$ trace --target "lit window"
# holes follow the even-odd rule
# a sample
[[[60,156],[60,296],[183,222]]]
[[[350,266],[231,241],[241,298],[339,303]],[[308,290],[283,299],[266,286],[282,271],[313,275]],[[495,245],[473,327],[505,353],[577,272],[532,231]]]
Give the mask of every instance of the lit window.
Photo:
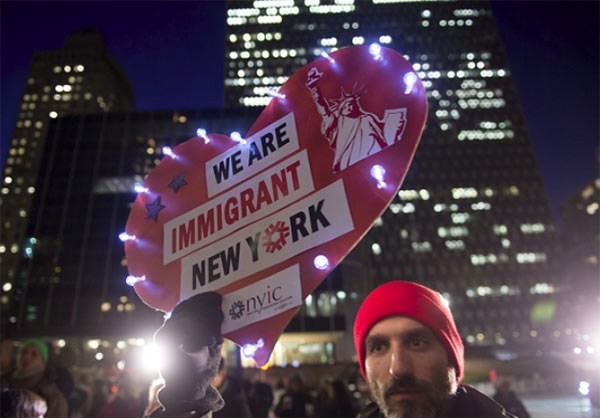
[[[493,231],[495,235],[505,235],[508,233],[508,229],[506,225],[499,224],[495,224],[494,226],[493,224]]]
[[[422,241],[424,242],[412,242],[411,245],[413,251],[418,252],[430,252],[432,249],[431,243],[427,241]]]
[[[529,223],[525,224],[521,224],[520,227],[521,232],[525,234],[534,234],[541,233],[545,232],[545,225],[542,223]]]
[[[516,254],[516,259],[519,264],[526,264],[533,263],[544,262],[548,259],[545,253],[524,252]]]
[[[476,189],[472,187],[467,187],[469,188],[453,188],[451,192],[452,192],[452,196],[454,199],[473,198],[477,197],[478,194]]]
[[[451,219],[453,223],[458,224],[464,223],[468,221],[470,218],[470,214],[465,212],[459,212],[457,213],[452,213],[451,215]]]

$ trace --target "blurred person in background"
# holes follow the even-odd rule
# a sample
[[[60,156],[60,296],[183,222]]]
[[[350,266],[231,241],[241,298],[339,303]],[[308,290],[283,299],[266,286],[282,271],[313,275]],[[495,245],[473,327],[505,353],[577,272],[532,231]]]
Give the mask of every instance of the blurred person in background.
[[[125,373],[120,376],[114,392],[110,394],[105,404],[100,410],[97,416],[101,418],[138,417],[143,416],[144,406],[140,400],[136,396],[134,383],[130,375]]]
[[[325,418],[346,417],[344,418],[355,417],[358,411],[353,407],[354,403],[350,392],[344,383],[340,380],[337,379],[332,381],[331,380],[326,383],[325,388],[320,394],[317,400],[315,408],[315,416]]]
[[[23,389],[3,389],[0,394],[0,416],[6,418],[43,418],[47,411],[47,406],[45,400],[37,394],[29,390]]]
[[[314,401],[308,390],[306,389],[303,377],[300,373],[295,373],[288,379],[288,386],[286,392],[284,392],[274,410],[275,416],[280,418],[297,417],[309,417],[314,416]]]
[[[267,418],[274,402],[274,396],[272,388],[265,380],[265,376],[264,371],[260,370],[255,380],[249,385],[247,396],[252,418]]]
[[[2,387],[7,388],[26,389],[34,392],[43,398],[47,405],[46,417],[56,417],[63,418],[68,416],[68,407],[67,400],[59,389],[56,383],[56,375],[52,366],[47,366],[48,356],[48,347],[44,342],[38,339],[30,339],[23,342],[18,350],[16,365],[14,370],[8,372],[1,377]]]
[[[218,411],[213,412],[213,417],[232,418],[230,417],[246,418],[250,418],[251,416],[247,398],[242,383],[236,378],[228,374],[225,360],[222,356],[218,368],[218,372],[211,384],[219,391],[224,401],[224,407]]]
[[[493,394],[493,399],[505,408],[510,412],[520,418],[530,418],[530,415],[524,405],[515,392],[511,389],[511,385],[509,381],[505,380],[498,385],[497,389],[494,395]]]
[[[413,417],[429,418],[440,417],[488,417],[505,418],[514,416],[493,400],[475,389],[460,383],[464,372],[464,346],[447,303],[439,292],[413,282],[391,281],[380,286],[371,292],[362,303],[357,313],[354,326],[354,341],[362,374],[366,379],[374,402],[368,405],[360,412],[359,417],[382,417],[390,418]]]

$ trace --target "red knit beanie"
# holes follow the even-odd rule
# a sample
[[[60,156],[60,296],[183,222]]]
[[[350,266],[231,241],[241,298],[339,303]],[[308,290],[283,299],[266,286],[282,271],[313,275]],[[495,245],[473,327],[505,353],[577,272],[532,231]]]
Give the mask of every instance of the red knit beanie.
[[[457,330],[452,314],[447,306],[443,302],[440,294],[424,286],[412,282],[396,281],[391,281],[380,286],[371,292],[364,301],[358,311],[354,325],[354,341],[362,374],[366,379],[365,366],[365,339],[372,327],[378,322],[387,317],[398,315],[412,318],[427,326],[442,343],[456,369],[457,381],[462,380],[464,369],[464,347],[460,336]]]

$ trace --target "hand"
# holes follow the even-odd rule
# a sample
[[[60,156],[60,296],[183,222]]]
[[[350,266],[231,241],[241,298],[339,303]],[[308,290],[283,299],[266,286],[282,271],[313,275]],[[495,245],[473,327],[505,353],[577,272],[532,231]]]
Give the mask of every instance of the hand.
[[[220,354],[223,340],[220,331],[223,315],[221,311],[221,296],[215,292],[206,292],[192,297],[179,303],[155,334],[155,341],[166,357],[165,364],[160,366],[160,372],[165,382],[165,387],[159,392],[158,397],[168,414],[173,415],[193,411],[203,414],[221,409],[224,403],[218,391],[210,385],[218,371],[218,366],[221,358]]]

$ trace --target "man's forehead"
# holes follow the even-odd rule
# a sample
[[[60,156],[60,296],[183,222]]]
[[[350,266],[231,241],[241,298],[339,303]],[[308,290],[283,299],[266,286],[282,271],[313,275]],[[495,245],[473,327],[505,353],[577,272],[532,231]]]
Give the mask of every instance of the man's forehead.
[[[429,328],[419,321],[409,317],[398,315],[394,315],[383,319],[376,323],[369,331],[366,338],[376,335],[381,336],[397,334],[413,333],[417,332],[430,334],[433,335],[433,333]]]

